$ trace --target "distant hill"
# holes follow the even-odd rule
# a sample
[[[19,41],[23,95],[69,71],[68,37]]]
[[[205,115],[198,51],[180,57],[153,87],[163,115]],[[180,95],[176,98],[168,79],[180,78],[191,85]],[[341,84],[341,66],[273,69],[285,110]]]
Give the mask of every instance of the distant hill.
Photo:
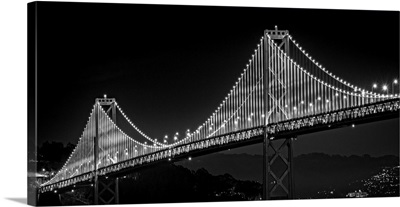
[[[353,186],[349,184],[357,181],[368,178],[375,174],[385,167],[399,166],[399,157],[390,155],[379,157],[370,157],[369,155],[359,156],[354,155],[350,156],[330,155],[319,153],[312,153],[298,156],[294,158],[294,165],[295,193],[297,198],[310,198],[333,197],[345,197],[346,193],[353,190]],[[250,180],[262,183],[262,155],[234,154],[226,154],[216,153],[209,155],[195,158],[190,161],[182,161],[176,164],[187,168],[193,170],[204,168],[213,175],[219,175],[227,173],[231,175],[236,179],[241,180]],[[331,195],[320,193],[329,191]]]
[[[260,199],[261,186],[259,183],[250,181],[238,181],[228,174],[218,175],[212,175],[206,170],[202,168],[195,171],[189,170],[181,166],[177,166],[171,163],[166,163],[140,170],[136,173],[132,174],[120,179],[120,199],[121,203],[158,203],[181,202],[196,202],[219,201],[235,201],[256,200]]]

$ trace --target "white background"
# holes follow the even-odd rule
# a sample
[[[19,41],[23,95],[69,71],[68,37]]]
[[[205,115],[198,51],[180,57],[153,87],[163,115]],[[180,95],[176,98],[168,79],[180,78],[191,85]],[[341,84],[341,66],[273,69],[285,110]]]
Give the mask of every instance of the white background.
[[[0,178],[0,206],[17,206],[26,205],[27,186],[26,182],[27,170],[27,69],[27,3],[30,1],[22,0],[0,0],[0,103],[0,144],[0,169],[1,173]],[[357,1],[353,0],[320,1],[304,0],[263,0],[236,0],[232,1],[212,0],[200,0],[136,1],[111,0],[105,1],[91,1],[89,0],[85,2],[106,2],[139,3],[176,4],[211,5],[251,6],[266,7],[317,8],[344,9],[381,10],[400,10],[400,1],[392,0],[377,0],[369,2],[362,0]],[[313,200],[283,201],[228,202],[220,203],[202,203],[180,204],[146,205],[138,205],[141,206],[207,206],[240,206],[244,205],[251,206],[336,206],[344,205],[347,206],[376,206],[391,205],[398,206],[400,202],[400,198],[337,199]],[[371,28],[371,32],[376,32],[380,31],[384,32],[385,28]],[[311,23],[312,24],[319,25],[318,19]],[[391,44],[382,40],[381,44]]]

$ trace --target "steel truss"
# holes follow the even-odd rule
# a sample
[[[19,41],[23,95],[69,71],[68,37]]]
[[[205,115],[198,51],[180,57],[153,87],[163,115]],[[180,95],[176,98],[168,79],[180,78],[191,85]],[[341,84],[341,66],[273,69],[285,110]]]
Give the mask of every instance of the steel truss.
[[[293,138],[282,139],[278,140],[273,140],[273,137],[270,138],[266,133],[264,137],[263,148],[263,193],[262,197],[264,200],[283,199],[294,199],[294,190],[293,167],[293,143],[292,145]]]

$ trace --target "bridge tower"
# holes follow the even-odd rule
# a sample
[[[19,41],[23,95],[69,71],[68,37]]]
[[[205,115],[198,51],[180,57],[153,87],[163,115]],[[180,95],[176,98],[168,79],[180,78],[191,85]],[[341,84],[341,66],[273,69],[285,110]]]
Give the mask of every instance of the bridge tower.
[[[94,205],[101,204],[113,204],[111,203],[119,204],[119,178],[117,177],[113,178],[109,177],[101,176],[98,175],[98,165],[97,165],[99,158],[98,159],[99,153],[99,118],[98,114],[100,109],[99,107],[102,107],[106,113],[112,120],[116,124],[116,102],[114,98],[107,98],[107,94],[102,98],[96,98],[95,102],[98,103],[95,108],[96,130],[96,135],[94,139],[94,161],[95,165],[94,174]]]
[[[267,133],[265,129],[263,143],[263,192],[262,196],[263,200],[282,199],[292,199],[294,195],[293,166],[293,147],[292,142],[294,138],[290,137],[284,139],[276,140]],[[264,77],[264,95],[265,99],[264,101],[268,113],[265,117],[265,128],[270,122],[271,118],[276,115],[270,105],[271,103],[284,97],[286,93],[286,87],[282,81],[275,81],[269,82],[269,80],[274,80],[279,79],[279,75],[270,72],[269,66],[274,57],[273,54],[269,54],[269,47],[270,47],[268,39],[272,39],[278,46],[282,50],[288,55],[290,54],[289,47],[289,30],[278,30],[276,25],[274,30],[265,30],[264,35],[264,67],[265,69],[263,79]],[[280,97],[271,91],[275,88],[282,88],[283,93]]]

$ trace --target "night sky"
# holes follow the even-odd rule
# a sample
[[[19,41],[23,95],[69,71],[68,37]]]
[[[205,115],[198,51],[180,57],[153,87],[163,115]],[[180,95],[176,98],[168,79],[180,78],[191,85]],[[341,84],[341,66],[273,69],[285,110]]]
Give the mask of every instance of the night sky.
[[[38,3],[38,144],[48,141],[56,141],[77,143],[90,113],[95,99],[105,94],[116,99],[118,103],[136,125],[151,137],[161,138],[167,134],[171,136],[177,131],[183,134],[186,129],[195,129],[215,110],[236,81],[255,48],[265,29],[273,29],[276,24],[281,29],[287,29],[297,42],[320,63],[330,71],[353,84],[370,90],[372,83],[389,84],[399,76],[399,12],[283,9],[259,8],[174,6],[123,4],[63,3]],[[364,125],[301,136],[295,143],[295,154],[317,151],[336,154],[369,154],[374,155],[399,154],[399,118]],[[235,152],[259,153],[261,148],[257,145],[236,150]]]

